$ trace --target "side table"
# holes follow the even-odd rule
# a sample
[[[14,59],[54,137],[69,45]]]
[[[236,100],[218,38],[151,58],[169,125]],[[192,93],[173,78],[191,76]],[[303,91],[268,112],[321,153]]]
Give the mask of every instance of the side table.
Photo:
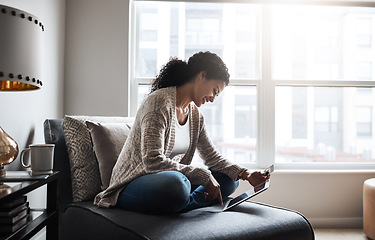
[[[58,180],[60,175],[58,171],[48,175],[30,176],[28,172],[24,171],[8,171],[6,176],[0,178],[0,182],[5,184],[9,183],[10,187],[5,191],[0,191],[0,205],[3,204],[8,203],[28,193],[45,185],[47,185],[47,204],[46,209],[39,210],[31,209],[32,218],[28,223],[16,231],[0,237],[7,239],[29,239],[43,228],[46,226],[47,239],[58,239],[58,216],[57,189]],[[38,212],[40,214],[32,214]]]

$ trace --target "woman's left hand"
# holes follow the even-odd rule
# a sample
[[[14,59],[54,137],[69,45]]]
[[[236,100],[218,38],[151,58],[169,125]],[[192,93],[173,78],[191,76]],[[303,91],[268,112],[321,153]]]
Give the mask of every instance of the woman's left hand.
[[[267,180],[270,179],[270,175],[269,173],[266,177],[262,172],[258,171],[252,172],[252,173],[247,170],[247,171],[243,173],[242,178],[243,180],[247,180],[251,185],[255,187],[256,186],[263,183]]]

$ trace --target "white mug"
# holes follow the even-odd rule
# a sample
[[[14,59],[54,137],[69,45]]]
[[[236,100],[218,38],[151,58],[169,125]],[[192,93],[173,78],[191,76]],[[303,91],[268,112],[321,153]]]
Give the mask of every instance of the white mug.
[[[20,156],[20,160],[23,167],[26,168],[30,167],[31,169],[31,175],[36,175],[51,174],[53,170],[53,165],[54,151],[55,145],[53,144],[32,144],[27,148],[22,151]],[[29,164],[25,164],[24,158],[24,154],[29,151],[29,157],[30,159]]]

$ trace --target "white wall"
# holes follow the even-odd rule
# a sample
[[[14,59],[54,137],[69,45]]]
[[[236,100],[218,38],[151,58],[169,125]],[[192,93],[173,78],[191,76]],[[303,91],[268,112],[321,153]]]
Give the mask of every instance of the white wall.
[[[92,0],[67,0],[66,57],[65,114],[112,115],[126,116],[128,109],[127,96],[128,54],[127,48],[128,40],[128,1],[112,0],[108,1]],[[307,171],[303,172],[277,171],[273,175],[270,189],[253,200],[297,210],[302,213],[317,227],[361,227],[362,221],[362,186],[365,179],[375,177],[374,170],[359,172],[321,172]],[[246,185],[242,183],[240,189],[245,189]]]
[[[42,72],[41,79],[43,82],[43,89],[29,92],[0,92],[0,126],[11,136],[18,142],[20,151],[26,147],[30,143],[44,143],[43,127],[43,123],[46,118],[57,118],[63,116],[64,66],[65,18],[65,0],[0,0],[0,4],[20,9],[30,13],[36,16],[43,22],[45,29],[42,35],[43,43],[42,66]],[[8,170],[14,170],[20,167],[18,159],[7,167]]]
[[[270,186],[268,190],[253,198],[252,201],[261,202],[294,210],[302,213],[307,217],[314,227],[331,227],[362,228],[362,210],[363,204],[362,200],[363,182],[367,179],[375,177],[375,172],[355,171],[295,171],[289,171],[277,170],[272,174]],[[238,190],[237,188],[237,193],[246,190],[248,183],[242,181]]]
[[[128,20],[129,4],[128,0],[67,0],[66,56],[65,87],[65,113],[72,115],[94,115],[127,116],[128,108],[127,109],[128,87],[127,78],[128,70]]]

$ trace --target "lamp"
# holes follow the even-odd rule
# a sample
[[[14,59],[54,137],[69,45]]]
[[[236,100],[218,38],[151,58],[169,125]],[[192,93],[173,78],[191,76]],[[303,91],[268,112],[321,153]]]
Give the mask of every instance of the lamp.
[[[0,5],[0,91],[21,91],[36,90],[41,88],[43,84],[41,80],[41,35],[44,30],[44,26],[38,18],[24,11],[6,6]],[[0,127],[0,176],[5,176],[5,171],[4,166],[14,161],[18,154],[18,146],[15,140],[13,139]]]

